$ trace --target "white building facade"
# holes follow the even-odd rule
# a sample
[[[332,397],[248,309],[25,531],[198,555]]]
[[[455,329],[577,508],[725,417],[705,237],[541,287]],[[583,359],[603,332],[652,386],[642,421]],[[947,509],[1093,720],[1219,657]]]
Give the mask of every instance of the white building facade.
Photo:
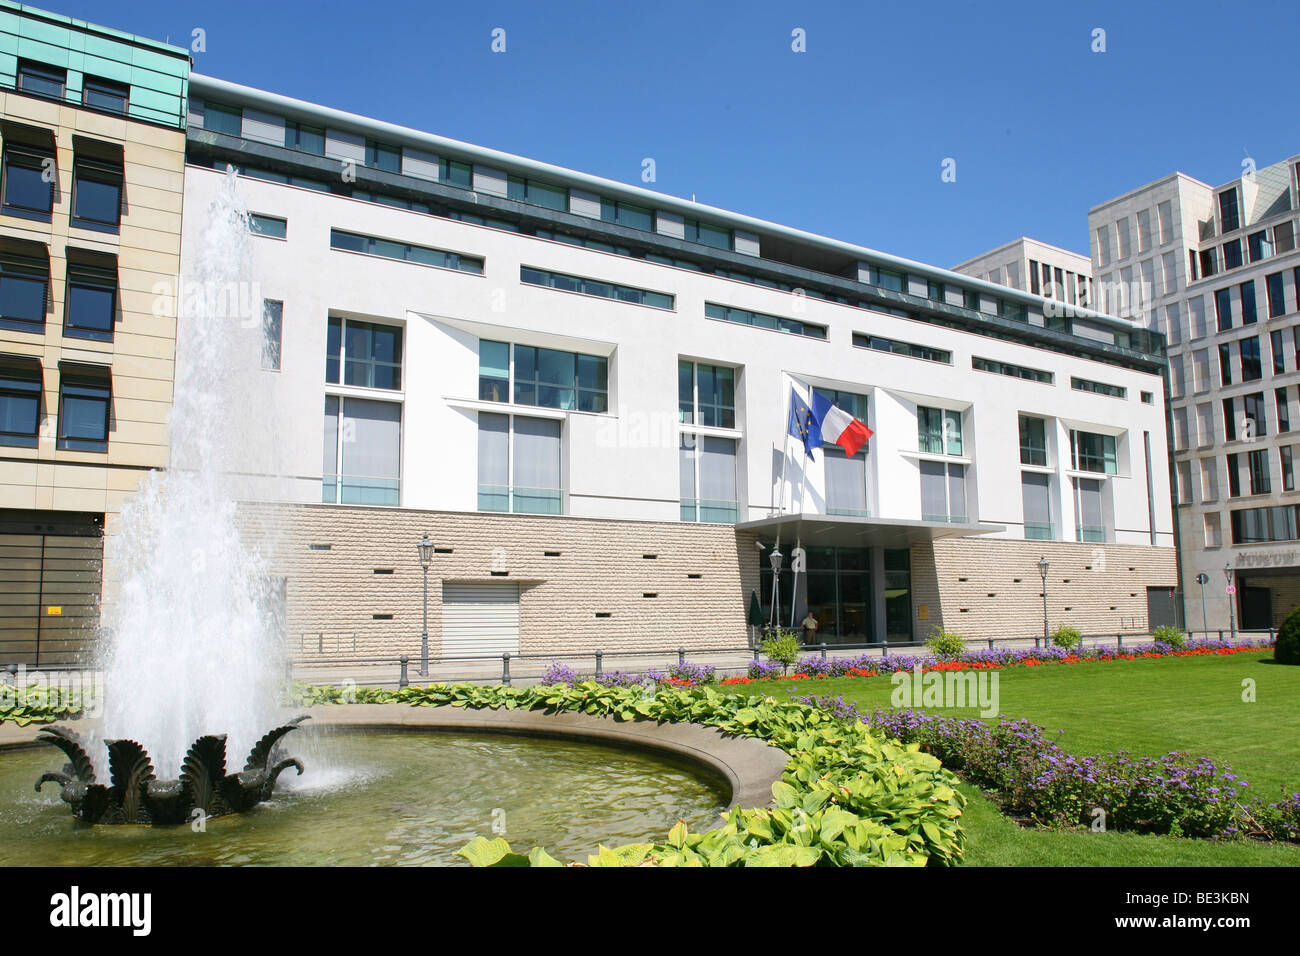
[[[249,460],[247,471],[285,477],[250,489],[250,507],[278,510],[290,531],[283,557],[290,630],[304,656],[413,650],[419,639],[418,580],[413,535],[441,544],[430,574],[433,653],[630,647],[743,641],[751,592],[772,619],[771,547],[788,555],[779,586],[781,618],[813,612],[828,643],[924,640],[939,625],[976,637],[1041,634],[1043,589],[1036,562],[1049,558],[1048,618],[1095,634],[1145,629],[1175,583],[1161,336],[1079,306],[1064,318],[1039,296],[694,203],[204,77],[192,77],[183,256],[191,269],[205,210],[228,162],[239,169],[252,223],[255,273],[266,304],[267,368],[278,435],[272,460]],[[809,463],[785,433],[791,389],[806,399],[818,389],[875,431],[854,459],[822,448]],[[797,578],[788,571],[791,546],[804,548],[808,565]]]

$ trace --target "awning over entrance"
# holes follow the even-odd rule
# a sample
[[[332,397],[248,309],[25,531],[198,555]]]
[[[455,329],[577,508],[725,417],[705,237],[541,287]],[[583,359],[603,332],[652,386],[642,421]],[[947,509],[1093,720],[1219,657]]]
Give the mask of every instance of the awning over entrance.
[[[740,530],[756,531],[764,541],[781,536],[783,540],[800,540],[805,546],[909,548],[913,545],[941,538],[973,536],[1005,531],[1005,526],[977,523],[955,523],[828,515],[792,513],[739,523],[735,527]]]

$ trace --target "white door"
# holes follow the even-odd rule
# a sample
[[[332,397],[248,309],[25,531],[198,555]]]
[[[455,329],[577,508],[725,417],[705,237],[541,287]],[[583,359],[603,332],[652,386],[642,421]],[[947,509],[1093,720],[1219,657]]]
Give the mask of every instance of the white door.
[[[442,657],[496,656],[507,652],[519,654],[519,591],[517,583],[462,583],[449,582],[443,584],[442,626]]]

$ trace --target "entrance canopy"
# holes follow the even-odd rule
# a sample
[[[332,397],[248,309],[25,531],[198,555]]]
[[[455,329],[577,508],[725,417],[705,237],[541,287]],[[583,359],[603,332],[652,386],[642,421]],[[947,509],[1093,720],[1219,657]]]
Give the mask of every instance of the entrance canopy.
[[[889,549],[900,549],[940,538],[973,536],[1005,531],[1005,526],[977,523],[956,523],[829,515],[792,513],[738,523],[736,529],[758,532],[763,540],[778,536],[792,541],[798,538],[805,546],[852,547],[881,547]]]

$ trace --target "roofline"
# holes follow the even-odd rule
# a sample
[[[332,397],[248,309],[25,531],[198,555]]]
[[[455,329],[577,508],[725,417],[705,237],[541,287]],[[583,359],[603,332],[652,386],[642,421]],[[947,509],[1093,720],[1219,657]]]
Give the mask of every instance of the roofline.
[[[118,30],[113,28],[70,17],[40,8],[7,0],[0,0],[0,7],[35,18],[54,22],[88,32],[95,33],[154,49],[160,52],[190,60],[190,51],[185,48]]]
[[[1047,242],[1026,236],[1022,236],[965,260],[953,267],[953,271],[958,271],[962,268],[994,254],[1022,243],[1030,243],[1086,261],[1091,265],[1091,259],[1089,255],[1063,248]]]
[[[692,217],[705,217],[741,228],[830,249],[864,260],[941,281],[960,283],[1001,298],[1041,307],[1046,298],[935,266],[752,217],[508,153],[382,121],[204,75],[190,73],[190,93],[223,96],[291,116],[315,119],[339,127],[391,137],[419,148],[448,151],[516,170],[553,178],[572,185]],[[1122,318],[1073,306],[1076,317],[1099,320],[1126,330],[1134,329],[1136,324]]]
[[[1092,207],[1089,210],[1089,215],[1108,206],[1122,201],[1134,195],[1171,181],[1181,179],[1200,186],[1212,191],[1217,188],[1180,171],[1176,171],[1139,187],[1132,189]]]

